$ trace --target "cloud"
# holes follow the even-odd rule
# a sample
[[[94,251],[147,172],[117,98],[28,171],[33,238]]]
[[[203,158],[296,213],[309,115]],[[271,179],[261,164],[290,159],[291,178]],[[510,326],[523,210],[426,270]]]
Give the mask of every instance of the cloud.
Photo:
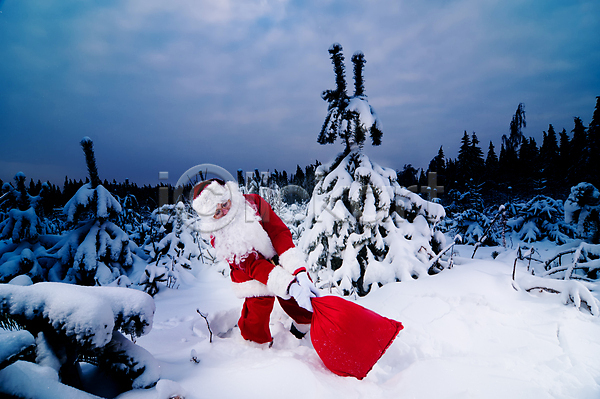
[[[335,87],[335,79],[327,50],[334,41],[344,45],[350,90],[352,86],[350,56],[358,50],[366,55],[366,92],[384,127],[383,148],[365,150],[390,162],[381,165],[399,169],[406,163],[425,167],[442,144],[448,157],[455,157],[462,131],[476,131],[483,146],[493,139],[497,147],[519,102],[525,102],[529,122],[525,134],[541,136],[548,123],[569,130],[574,116],[590,119],[596,96],[600,94],[600,45],[597,1],[553,2],[474,0],[409,2],[392,0],[357,1],[175,0],[170,2],[133,0],[120,2],[50,1],[40,2],[5,2],[0,19],[0,52],[14,62],[0,64],[0,130],[16,132],[31,143],[53,131],[53,144],[42,149],[64,159],[63,150],[87,134],[112,158],[105,170],[106,175],[156,182],[149,160],[160,158],[162,171],[169,167],[187,169],[196,160],[199,146],[216,163],[228,163],[233,169],[262,167],[292,170],[321,157],[333,158],[342,145],[320,146],[315,143],[328,106],[319,96],[323,90]],[[9,151],[23,144],[13,135],[0,137],[0,158],[10,162],[30,162],[36,151]],[[14,175],[8,164],[0,167],[0,177]],[[137,178],[126,172],[142,165]],[[268,157],[263,154],[265,143],[271,146]],[[224,142],[230,147],[229,152],[222,149]]]

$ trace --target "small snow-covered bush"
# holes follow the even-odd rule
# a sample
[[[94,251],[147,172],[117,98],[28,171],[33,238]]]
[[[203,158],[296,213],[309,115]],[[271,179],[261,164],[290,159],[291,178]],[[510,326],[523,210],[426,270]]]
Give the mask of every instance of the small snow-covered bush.
[[[0,283],[9,281],[18,275],[26,274],[34,281],[41,281],[45,279],[45,272],[38,262],[38,256],[45,256],[45,250],[43,246],[44,240],[41,236],[46,233],[47,228],[42,206],[43,196],[47,185],[42,185],[42,189],[39,195],[35,196],[30,195],[25,186],[25,175],[20,172],[15,175],[15,187],[8,183],[4,184],[5,199],[1,204],[1,209],[6,210],[5,218],[0,224],[0,247]]]
[[[590,183],[582,182],[572,188],[569,196],[564,204],[565,222],[575,226],[578,236],[593,243],[600,243],[600,191]]]
[[[33,196],[28,193],[25,184],[26,177],[21,171],[14,176],[15,186],[12,186],[9,182],[4,184],[3,189],[6,193],[7,198],[2,204],[2,208],[8,209],[7,216],[0,224],[0,239],[9,239],[16,243],[27,240],[32,241],[36,240],[39,235],[45,233],[46,227],[42,215],[43,215],[42,198],[46,185],[42,185],[42,190],[39,195]]]
[[[483,213],[473,209],[468,209],[464,211],[453,215],[453,217],[446,219],[443,224],[443,230],[453,236],[458,235],[461,237],[463,243],[473,245],[481,241],[481,245],[497,245],[496,234],[489,234],[484,237],[486,231],[490,225],[492,219]]]
[[[158,241],[146,246],[149,251],[150,259],[140,280],[140,284],[149,295],[154,295],[159,291],[161,286],[175,288],[179,286],[183,276],[191,271],[194,261],[213,263],[215,259],[207,243],[203,241],[198,231],[194,230],[193,226],[196,219],[187,209],[183,201],[173,205],[165,205],[151,213],[154,222],[164,234]]]
[[[542,240],[546,238],[559,244],[563,244],[572,239],[574,232],[571,226],[563,220],[563,207],[561,202],[543,195],[538,195],[527,202],[515,205],[515,215],[507,222],[511,229],[516,233],[519,240],[529,243]]]

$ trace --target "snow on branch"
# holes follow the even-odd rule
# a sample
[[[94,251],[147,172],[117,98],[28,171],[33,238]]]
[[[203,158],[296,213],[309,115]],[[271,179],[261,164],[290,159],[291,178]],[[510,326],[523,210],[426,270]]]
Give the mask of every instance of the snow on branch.
[[[83,185],[67,203],[62,211],[66,215],[69,222],[75,222],[83,212],[88,211],[92,213],[94,218],[99,218],[106,219],[110,216],[120,214],[122,211],[121,205],[113,195],[100,184],[93,189],[91,182]]]
[[[574,279],[583,280],[593,280],[598,278],[598,272],[600,269],[600,245],[583,242],[576,248],[562,251],[544,263],[546,270],[541,276],[543,277],[550,276],[555,277],[560,276],[566,280]],[[572,262],[563,264],[562,261],[562,256],[573,254]],[[558,264],[554,263],[558,260]]]
[[[593,295],[587,287],[581,282],[573,280],[560,280],[544,278],[530,275],[523,275],[517,279],[519,287],[529,292],[536,291],[542,291],[559,294],[564,304],[572,303],[579,310],[583,304],[587,308],[592,315],[596,316],[600,315],[600,302]]]
[[[51,325],[54,330],[59,331],[86,347],[95,348],[104,346],[111,340],[113,330],[120,329],[127,334],[141,336],[150,331],[155,308],[153,299],[145,293],[130,289],[111,287],[86,287],[60,283],[43,282],[29,286],[0,285],[0,311],[9,314],[24,326],[35,325],[42,323]]]
[[[20,330],[22,331],[13,331],[0,333],[0,370],[17,360],[24,354],[32,352],[35,345],[34,337],[27,331]]]

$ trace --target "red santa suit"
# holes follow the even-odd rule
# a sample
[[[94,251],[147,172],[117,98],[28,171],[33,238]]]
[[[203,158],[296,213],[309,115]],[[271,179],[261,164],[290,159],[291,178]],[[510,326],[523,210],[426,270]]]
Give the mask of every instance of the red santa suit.
[[[203,234],[210,237],[210,242],[216,250],[218,257],[226,260],[230,266],[230,275],[236,296],[246,298],[238,324],[243,338],[259,343],[272,342],[269,326],[270,315],[276,298],[285,312],[299,325],[310,324],[312,316],[311,312],[299,306],[294,298],[290,297],[288,290],[291,284],[296,281],[296,274],[306,271],[302,255],[294,245],[290,231],[263,198],[255,194],[241,195],[235,182],[229,182],[224,185],[213,181],[196,195],[192,205],[201,217],[201,227]],[[222,219],[213,219],[215,204],[231,202],[231,209]],[[278,255],[279,265],[269,261]]]

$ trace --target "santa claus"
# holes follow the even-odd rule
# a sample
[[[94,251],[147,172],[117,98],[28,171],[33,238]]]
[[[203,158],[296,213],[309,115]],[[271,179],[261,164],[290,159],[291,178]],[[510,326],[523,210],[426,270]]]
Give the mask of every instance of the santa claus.
[[[215,249],[217,257],[228,262],[231,270],[230,275],[236,295],[245,299],[238,325],[242,335],[245,339],[259,343],[273,342],[269,327],[270,316],[276,297],[285,312],[293,319],[292,331],[297,335],[309,330],[312,314],[311,298],[317,295],[317,290],[310,280],[306,271],[303,254],[294,246],[290,231],[263,198],[255,194],[242,194],[235,182],[225,182],[219,179],[210,179],[194,186],[192,207],[200,217],[199,223],[203,236],[209,240]]]

